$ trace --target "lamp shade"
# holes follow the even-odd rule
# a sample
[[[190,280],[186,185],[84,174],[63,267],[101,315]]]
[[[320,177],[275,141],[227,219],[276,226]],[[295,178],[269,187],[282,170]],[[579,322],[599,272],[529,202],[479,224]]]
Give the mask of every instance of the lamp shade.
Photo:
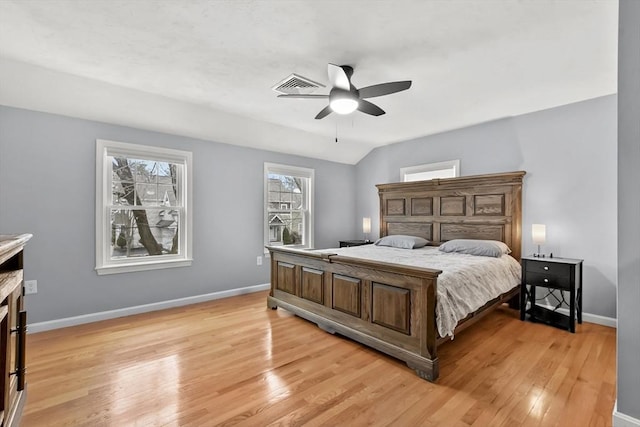
[[[371,218],[369,217],[364,217],[362,223],[362,225],[363,233],[367,234],[371,232]]]
[[[543,224],[532,224],[532,239],[534,244],[539,245],[543,244],[545,243],[546,235],[546,226]]]

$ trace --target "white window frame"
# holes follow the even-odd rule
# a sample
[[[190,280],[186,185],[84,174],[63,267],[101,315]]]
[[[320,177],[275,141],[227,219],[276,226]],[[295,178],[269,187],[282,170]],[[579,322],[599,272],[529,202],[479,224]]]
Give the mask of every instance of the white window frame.
[[[308,183],[306,191],[306,196],[303,203],[303,214],[304,222],[303,245],[287,245],[287,247],[302,248],[314,248],[314,193],[315,173],[314,169],[302,167],[264,162],[264,198],[263,202],[264,212],[263,241],[265,247],[264,254],[269,253],[265,246],[270,246],[269,235],[269,208],[268,210],[269,201],[268,188],[269,174],[273,174],[288,175],[306,179]]]
[[[98,139],[96,143],[96,270],[99,275],[189,266],[192,264],[192,152],[142,145]],[[179,191],[183,199],[183,210],[178,228],[180,249],[178,254],[171,254],[148,257],[112,260],[110,255],[111,239],[110,206],[112,189],[112,163],[110,159],[114,156],[124,156],[130,158],[146,159],[173,163],[182,165],[182,179],[178,180]]]
[[[400,178],[402,182],[407,182],[412,181],[407,179],[410,175],[419,173],[428,172],[441,171],[453,169],[454,171],[454,177],[460,177],[460,159],[453,160],[433,163],[424,164],[413,166],[400,168]],[[448,178],[444,175],[440,177],[435,177],[431,179],[440,178]]]

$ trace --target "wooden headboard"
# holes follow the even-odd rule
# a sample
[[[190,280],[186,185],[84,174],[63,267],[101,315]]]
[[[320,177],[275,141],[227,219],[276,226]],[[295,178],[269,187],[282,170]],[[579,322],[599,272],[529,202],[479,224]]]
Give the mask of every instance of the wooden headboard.
[[[513,172],[402,183],[377,184],[380,201],[380,236],[403,234],[418,236],[434,242],[442,242],[454,239],[488,239],[502,241],[511,248],[513,257],[519,261],[521,256],[522,198],[522,182],[526,171]]]

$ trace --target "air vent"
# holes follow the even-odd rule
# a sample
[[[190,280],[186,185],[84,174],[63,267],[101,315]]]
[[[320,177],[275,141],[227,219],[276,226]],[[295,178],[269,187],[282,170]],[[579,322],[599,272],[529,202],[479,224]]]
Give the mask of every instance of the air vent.
[[[296,74],[292,74],[271,88],[273,90],[282,94],[312,94],[316,89],[326,86]]]

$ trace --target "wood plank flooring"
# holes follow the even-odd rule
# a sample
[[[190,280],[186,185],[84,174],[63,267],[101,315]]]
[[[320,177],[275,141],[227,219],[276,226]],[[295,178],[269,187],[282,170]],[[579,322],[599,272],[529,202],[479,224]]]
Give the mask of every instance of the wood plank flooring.
[[[21,426],[264,426],[268,425],[387,426],[609,426],[615,397],[615,329],[592,324],[578,325],[576,335],[544,325],[520,321],[517,312],[502,307],[440,348],[441,375],[436,384],[423,381],[401,362],[342,337],[331,335],[281,309],[273,311],[266,307],[266,292],[259,293],[29,335],[27,342],[27,378],[28,396]]]

